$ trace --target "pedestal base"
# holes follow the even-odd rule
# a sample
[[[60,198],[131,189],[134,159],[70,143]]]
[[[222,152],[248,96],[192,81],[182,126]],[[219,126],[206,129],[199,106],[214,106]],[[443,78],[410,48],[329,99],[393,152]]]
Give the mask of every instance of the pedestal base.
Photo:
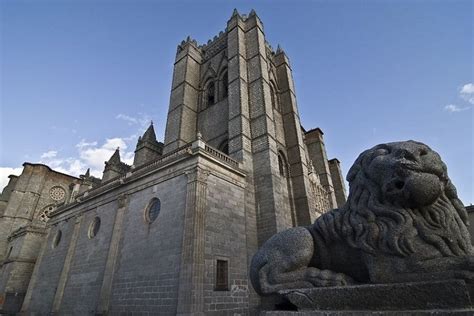
[[[463,280],[448,280],[444,281],[402,283],[394,284],[377,284],[320,288],[295,289],[279,292],[298,308],[298,312],[280,311],[266,311],[261,314],[266,316],[289,315],[299,316],[306,315],[407,315],[421,314],[442,315],[450,314],[463,315],[473,315],[474,311],[471,299],[470,289]]]

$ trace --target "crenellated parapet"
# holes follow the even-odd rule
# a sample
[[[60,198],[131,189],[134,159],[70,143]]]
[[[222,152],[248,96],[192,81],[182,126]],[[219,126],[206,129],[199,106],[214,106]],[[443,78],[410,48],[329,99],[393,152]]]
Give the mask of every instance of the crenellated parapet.
[[[198,46],[197,41],[189,36],[187,36],[187,38],[180,43],[177,48],[177,55],[183,51],[186,47],[190,45],[196,48],[198,48]]]
[[[203,51],[203,56],[205,60],[211,58],[221,51],[227,47],[227,33],[222,31],[220,31],[218,36],[214,36],[213,40],[208,40],[207,44],[205,44],[198,47]]]

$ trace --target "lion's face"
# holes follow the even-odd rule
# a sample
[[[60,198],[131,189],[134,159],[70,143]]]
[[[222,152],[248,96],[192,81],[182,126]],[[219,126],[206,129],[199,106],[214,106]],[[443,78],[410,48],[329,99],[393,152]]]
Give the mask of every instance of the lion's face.
[[[360,163],[359,165],[367,178],[371,179],[380,189],[380,200],[389,202],[394,205],[406,207],[418,207],[432,204],[440,195],[443,190],[447,180],[446,167],[438,154],[425,145],[414,141],[408,141],[406,142],[397,142],[378,145],[362,153],[358,159]]]

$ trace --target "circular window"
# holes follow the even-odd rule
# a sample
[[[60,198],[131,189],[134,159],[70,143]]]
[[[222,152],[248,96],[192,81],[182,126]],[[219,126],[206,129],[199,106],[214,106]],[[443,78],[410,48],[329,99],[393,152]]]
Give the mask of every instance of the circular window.
[[[55,201],[60,201],[64,199],[65,197],[66,192],[65,191],[62,187],[58,186],[54,186],[56,187],[51,188],[50,193],[50,197]]]
[[[148,223],[151,223],[155,221],[159,215],[161,207],[161,201],[157,198],[153,198],[149,203],[145,211],[145,218]]]
[[[54,238],[52,243],[52,247],[53,249],[57,247],[61,240],[62,234],[61,230],[58,230]]]
[[[90,239],[94,238],[97,234],[100,228],[101,221],[99,217],[95,217],[89,225],[88,236]]]

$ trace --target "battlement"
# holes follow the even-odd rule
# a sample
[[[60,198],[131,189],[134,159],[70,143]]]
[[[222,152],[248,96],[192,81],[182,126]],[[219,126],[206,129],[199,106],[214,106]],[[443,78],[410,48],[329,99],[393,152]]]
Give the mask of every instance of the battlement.
[[[218,35],[214,36],[213,39],[209,39],[207,43],[199,45],[197,41],[189,36],[179,44],[177,50],[177,54],[184,50],[187,45],[191,45],[202,54],[203,57],[207,59],[212,57],[226,47],[227,43],[227,31],[220,31]]]
[[[227,43],[227,33],[229,29],[227,26],[224,31],[220,31],[219,34],[208,40],[207,43],[199,45],[197,41],[189,36],[179,44],[177,50],[177,54],[184,50],[187,45],[191,45],[200,52],[205,59],[209,59],[226,47]],[[247,29],[253,27],[255,22],[262,27],[264,27],[257,15],[255,11],[252,9],[249,14],[241,14],[235,9],[229,21],[230,22],[233,18],[237,18],[244,23],[244,27],[247,31]],[[274,51],[270,44],[266,42],[267,49],[269,49],[270,56],[278,54],[281,50]]]
[[[207,44],[205,44],[198,47],[202,50],[203,55],[206,59],[210,58],[223,49],[227,46],[227,32],[220,31],[218,36],[214,36],[212,40],[208,40]]]

